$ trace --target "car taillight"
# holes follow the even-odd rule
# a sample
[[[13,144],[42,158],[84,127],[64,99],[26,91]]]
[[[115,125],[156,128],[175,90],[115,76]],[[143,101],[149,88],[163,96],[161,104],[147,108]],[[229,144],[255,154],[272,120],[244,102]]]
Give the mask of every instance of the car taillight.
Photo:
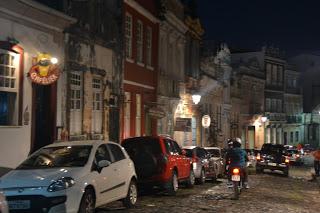
[[[285,158],[285,163],[289,163],[290,162],[288,158]]]
[[[295,156],[298,158],[301,156],[298,154]]]
[[[259,160],[261,160],[261,156],[259,155],[257,155],[256,159]]]
[[[240,172],[238,168],[234,168],[232,171],[232,173],[236,175],[240,173]]]
[[[193,162],[195,162],[195,163],[200,161],[200,158],[196,156],[193,157]]]

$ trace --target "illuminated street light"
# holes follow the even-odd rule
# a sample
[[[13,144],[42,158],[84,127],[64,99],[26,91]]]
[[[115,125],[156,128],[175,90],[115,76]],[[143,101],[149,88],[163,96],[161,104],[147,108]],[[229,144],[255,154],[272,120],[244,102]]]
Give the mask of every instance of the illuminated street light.
[[[267,120],[267,117],[263,116],[262,118],[261,116],[261,120],[264,124]]]
[[[193,94],[195,95],[192,95],[192,99],[193,103],[197,105],[200,101],[201,99],[201,95],[197,94]]]
[[[58,63],[58,59],[54,57],[51,58],[51,63],[53,64],[57,64]]]

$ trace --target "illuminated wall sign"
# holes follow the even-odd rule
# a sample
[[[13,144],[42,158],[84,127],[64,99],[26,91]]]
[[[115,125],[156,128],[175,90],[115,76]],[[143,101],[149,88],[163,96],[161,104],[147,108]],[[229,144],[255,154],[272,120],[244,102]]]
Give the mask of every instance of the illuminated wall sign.
[[[210,127],[211,121],[211,119],[209,115],[204,115],[202,118],[202,125],[205,129],[206,128]]]
[[[57,59],[52,57],[51,56],[50,54],[42,53],[35,58],[34,57],[33,66],[29,69],[29,74],[31,81],[37,84],[46,85],[52,84],[58,80],[60,73],[60,71],[57,65]]]

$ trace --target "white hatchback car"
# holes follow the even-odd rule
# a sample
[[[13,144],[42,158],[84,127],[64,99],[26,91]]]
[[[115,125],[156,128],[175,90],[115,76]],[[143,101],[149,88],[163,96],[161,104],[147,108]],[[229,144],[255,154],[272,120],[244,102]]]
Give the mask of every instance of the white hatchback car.
[[[137,197],[136,175],[134,165],[125,150],[120,145],[111,142],[107,143],[102,141],[75,141],[71,142],[58,142],[47,146],[40,149],[30,156],[19,166],[5,175],[0,180],[0,186],[7,198],[10,212],[21,212],[26,213],[30,212],[65,213],[93,213],[96,207],[102,206],[107,203],[118,200],[122,200],[125,207],[129,208],[135,205]]]

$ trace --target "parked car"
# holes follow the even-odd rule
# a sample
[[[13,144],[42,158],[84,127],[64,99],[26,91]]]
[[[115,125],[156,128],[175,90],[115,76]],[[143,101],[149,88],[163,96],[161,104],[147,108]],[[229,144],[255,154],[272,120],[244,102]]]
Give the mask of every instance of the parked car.
[[[214,165],[215,171],[217,177],[222,177],[224,175],[225,171],[225,164],[224,157],[222,151],[222,149],[218,147],[204,147],[204,148],[210,155],[211,161],[212,161]]]
[[[270,169],[271,171],[278,170],[282,171],[285,176],[288,176],[289,170],[289,159],[286,158],[287,154],[286,149],[283,145],[279,144],[263,144],[262,149],[261,147],[260,155],[257,156],[256,171],[258,173],[260,173],[264,171],[264,169]]]
[[[302,165],[303,163],[302,155],[300,151],[296,149],[287,149],[287,155],[290,162],[292,164]]]
[[[180,183],[184,183],[191,188],[194,184],[195,180],[191,159],[187,157],[179,146],[176,141],[166,136],[144,136],[142,137],[136,137],[123,140],[122,145],[126,150],[134,163],[138,177],[138,186],[144,189],[151,189],[156,186],[163,188],[171,195],[174,195],[177,191]]]
[[[41,148],[29,157],[15,169],[1,177],[0,187],[4,192],[7,198],[10,212],[21,212],[25,213],[44,212],[52,213],[61,212],[75,213],[94,212],[95,208],[116,200],[122,200],[124,206],[129,208],[134,206],[137,200],[137,188],[136,183],[137,179],[134,166],[127,153],[120,145],[111,142],[107,143],[103,141],[78,141],[76,142],[58,142]]]
[[[246,152],[249,160],[248,162],[248,166],[251,167],[255,167],[256,165],[256,159],[258,151],[259,150],[251,149],[245,149]]]
[[[8,206],[5,195],[4,196],[3,192],[0,191],[0,213],[9,213]]]
[[[195,175],[196,181],[199,184],[203,184],[207,178],[209,178],[215,180],[216,178],[216,173],[213,162],[210,158],[209,153],[203,148],[196,146],[186,146],[182,149],[186,151],[186,156],[191,158],[193,166],[193,170]]]

